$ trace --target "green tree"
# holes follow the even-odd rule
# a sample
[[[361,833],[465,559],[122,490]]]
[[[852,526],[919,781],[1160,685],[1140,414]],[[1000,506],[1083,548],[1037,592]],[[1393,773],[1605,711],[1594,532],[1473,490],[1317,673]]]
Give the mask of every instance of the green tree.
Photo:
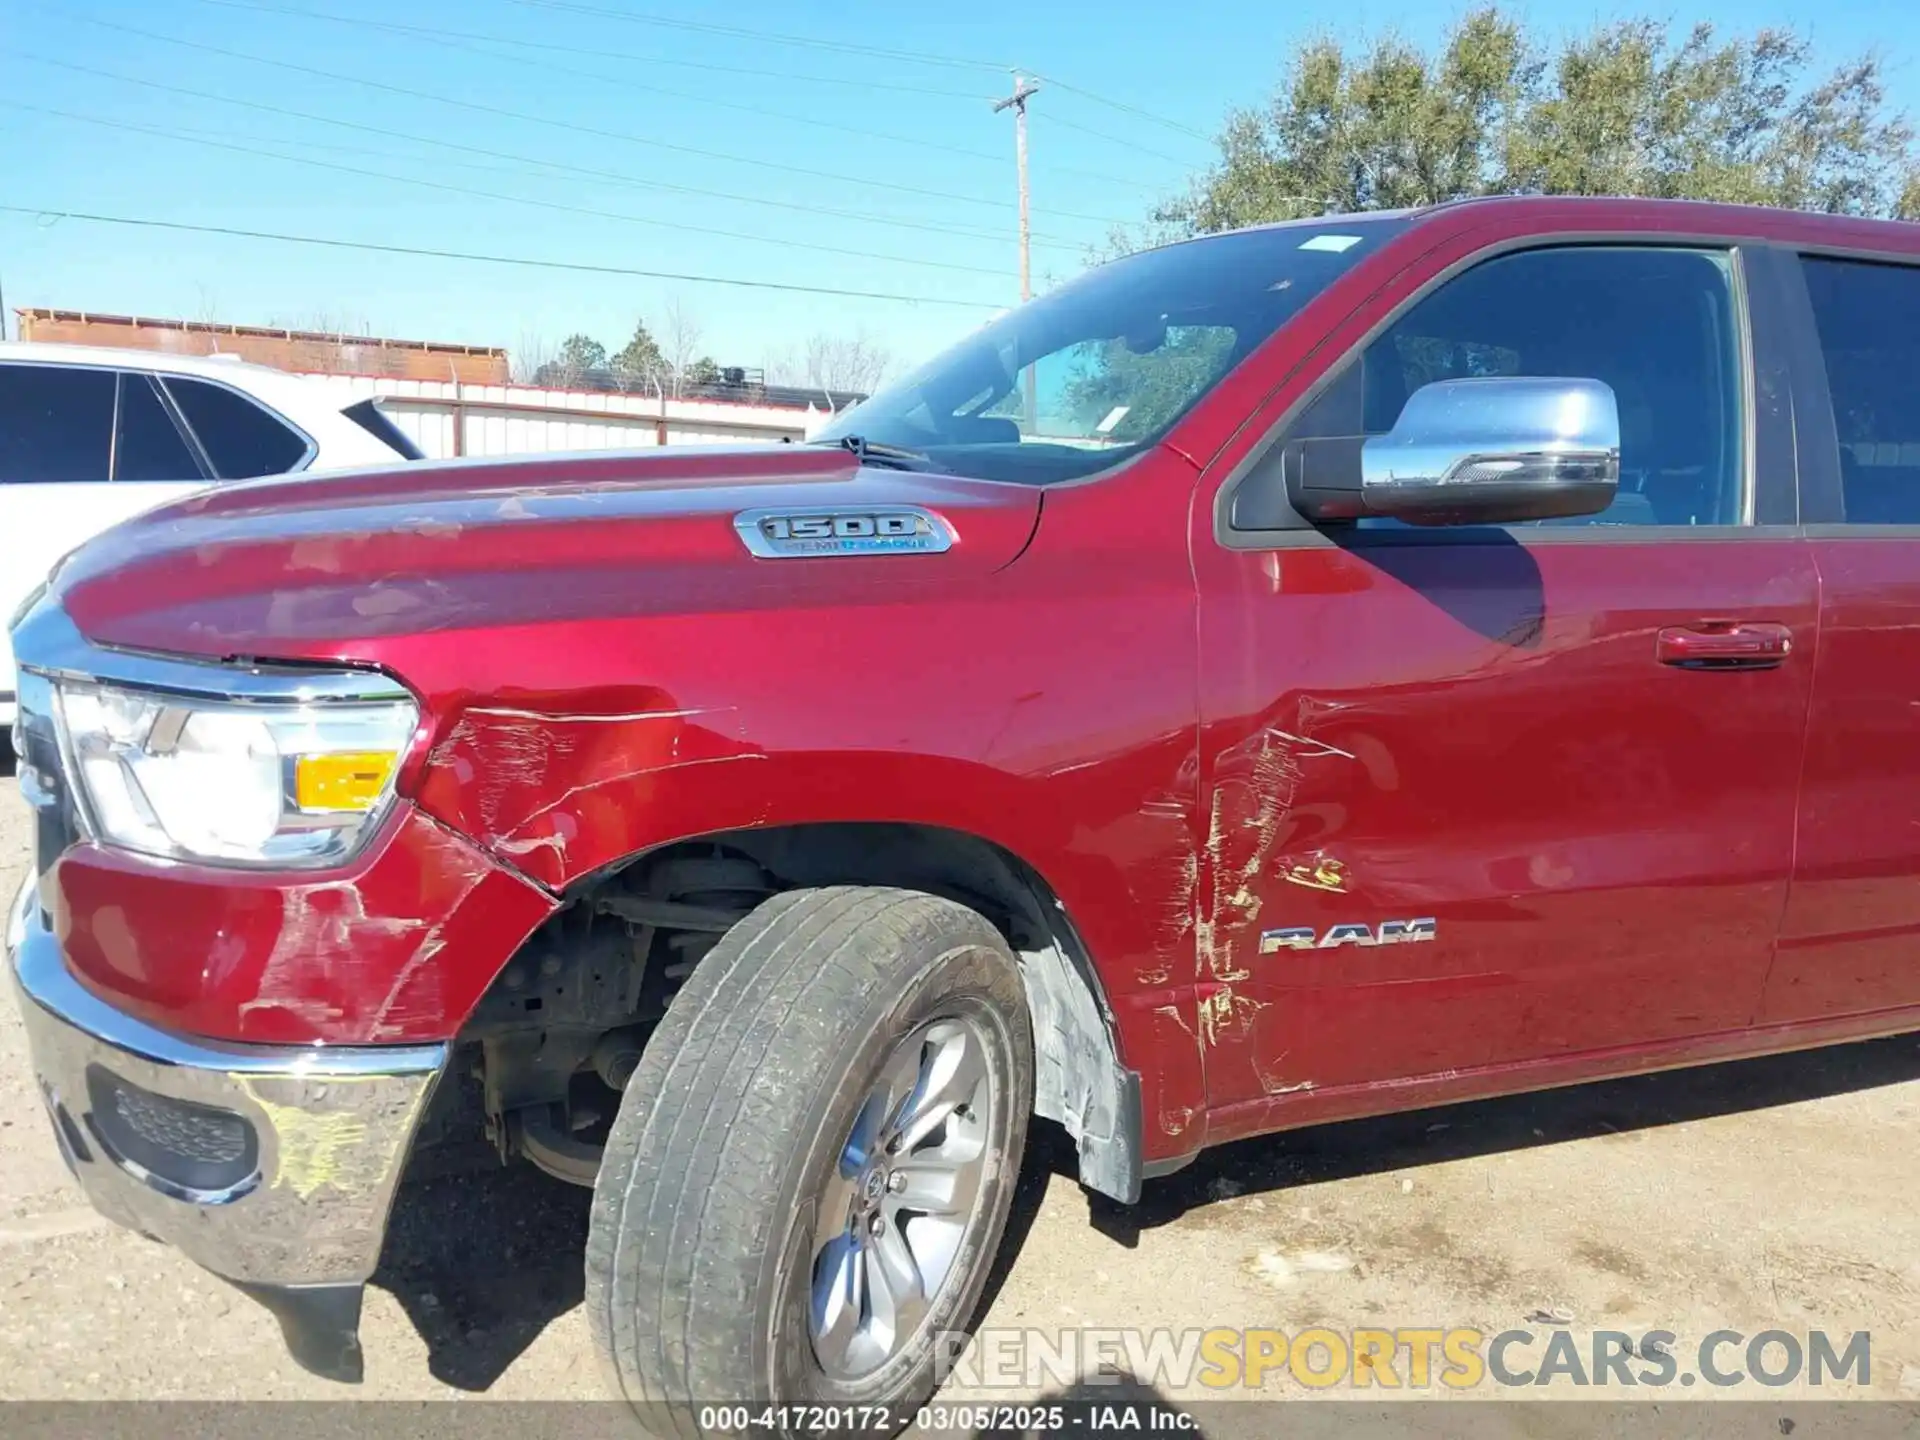
[[[636,323],[634,334],[625,347],[612,357],[611,365],[617,375],[633,383],[649,386],[658,383],[665,384],[669,367],[660,346],[649,330],[643,319]]]
[[[1136,351],[1124,337],[1086,344],[1075,354],[1061,392],[1061,408],[1066,417],[1085,433],[1110,420],[1103,433],[1108,440],[1125,443],[1150,435],[1166,425],[1225,370],[1233,352],[1234,331],[1223,327],[1168,327],[1155,346]],[[1115,409],[1123,407],[1123,413],[1114,419]],[[1018,399],[1018,386],[1009,399]]]
[[[538,385],[563,387],[575,383],[587,372],[606,368],[607,357],[604,345],[582,333],[576,333],[566,339],[553,359],[540,364],[533,372],[532,381]]]
[[[1887,105],[1881,60],[1871,55],[1818,75],[1805,40],[1780,29],[1724,39],[1708,24],[1677,35],[1663,20],[1633,19],[1609,23],[1554,47],[1540,41],[1516,16],[1491,6],[1465,14],[1431,54],[1389,34],[1353,51],[1332,37],[1313,40],[1298,53],[1266,106],[1230,113],[1218,141],[1220,159],[1180,196],[1156,210],[1142,235],[1116,237],[1117,249],[1161,237],[1325,213],[1411,206],[1494,193],[1617,194],[1706,199],[1920,219],[1920,171],[1911,124]]]
[[[577,373],[606,368],[607,355],[604,345],[581,332],[568,337],[562,344],[557,360],[562,369]]]

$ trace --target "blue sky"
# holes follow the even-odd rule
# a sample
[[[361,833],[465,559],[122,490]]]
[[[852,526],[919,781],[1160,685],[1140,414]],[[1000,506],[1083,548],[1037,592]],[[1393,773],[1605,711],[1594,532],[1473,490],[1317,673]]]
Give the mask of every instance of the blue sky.
[[[357,253],[0,214],[0,282],[7,303],[250,323],[342,325],[384,335],[518,347],[584,330],[617,349],[640,314],[658,316],[677,300],[722,364],[758,365],[817,332],[863,333],[910,361],[977,324],[1016,296],[1011,118],[990,110],[1014,62],[1059,80],[1033,100],[1031,125],[1036,284],[1071,275],[1110,221],[1131,221],[1207,162],[1222,112],[1268,93],[1294,43],[1319,30],[1358,38],[1390,24],[1425,44],[1457,13],[1351,0],[1051,3],[981,0],[961,7],[846,0],[825,7],[738,0],[724,7],[672,0],[91,0],[0,0],[0,203],[920,297],[909,303]],[[1895,103],[1920,114],[1920,8],[1835,0],[1818,8],[1715,0],[1674,10],[1678,22],[1799,26],[1828,64],[1875,46],[1889,58]],[[1521,12],[1556,33],[1641,9],[1539,0]],[[888,48],[896,59],[844,50],[844,45]]]

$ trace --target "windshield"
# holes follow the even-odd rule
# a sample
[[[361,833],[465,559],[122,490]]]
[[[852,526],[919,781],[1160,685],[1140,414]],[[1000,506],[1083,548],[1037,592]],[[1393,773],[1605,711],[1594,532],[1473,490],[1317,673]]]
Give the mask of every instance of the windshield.
[[[1000,317],[912,373],[847,411],[814,438],[829,443],[852,437],[924,453],[946,470],[986,478],[1045,484],[1095,473],[1151,445],[1218,380],[1338,276],[1405,227],[1404,217],[1375,215],[1298,223],[1221,235],[1147,251],[1112,262]]]

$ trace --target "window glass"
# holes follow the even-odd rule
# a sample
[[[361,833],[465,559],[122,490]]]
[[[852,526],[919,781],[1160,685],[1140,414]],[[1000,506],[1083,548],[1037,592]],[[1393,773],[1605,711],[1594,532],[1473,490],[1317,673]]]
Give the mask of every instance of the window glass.
[[[1167,326],[1152,349],[1137,352],[1123,339],[1082,342],[1053,352],[1034,363],[1031,408],[1024,385],[1017,385],[981,414],[1021,421],[1021,441],[1101,448],[1135,445],[1158,434],[1226,370],[1233,357],[1236,333],[1230,326]]]
[[[0,483],[106,482],[108,475],[115,400],[115,372],[77,367],[0,364]]]
[[[1845,519],[1853,524],[1920,524],[1920,269],[1858,261],[1808,258],[1804,269],[1827,371],[1839,447]]]
[[[223,386],[170,376],[164,381],[221,479],[239,479],[285,472],[300,463],[309,448],[307,440],[253,401]]]
[[[146,374],[124,373],[121,378],[118,439],[114,456],[114,480],[119,481],[199,481],[205,477]]]
[[[1099,267],[987,324],[926,364],[839,415],[814,437],[826,444],[853,437],[917,452],[957,474],[1043,485],[1094,474],[1148,448],[1224,375],[1334,282],[1405,229],[1405,217],[1384,214],[1270,226],[1201,238],[1133,254]]]
[[[1738,523],[1742,515],[1742,384],[1729,257],[1720,252],[1624,247],[1569,247],[1520,253],[1489,261],[1445,284],[1398,320],[1363,352],[1359,380],[1333,385],[1307,417],[1295,435],[1382,434],[1391,429],[1410,393],[1428,383],[1483,375],[1598,379],[1612,387],[1620,413],[1621,483],[1614,503],[1599,515],[1537,523],[1689,526]]]

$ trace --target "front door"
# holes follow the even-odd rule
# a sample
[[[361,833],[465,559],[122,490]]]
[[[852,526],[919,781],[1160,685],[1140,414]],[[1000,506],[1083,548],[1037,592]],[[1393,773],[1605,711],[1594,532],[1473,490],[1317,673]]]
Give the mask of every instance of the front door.
[[[1445,530],[1370,524],[1240,540],[1211,531],[1196,549],[1200,575],[1203,745],[1211,807],[1203,875],[1200,1028],[1211,1102],[1271,1120],[1275,1100],[1742,1028],[1758,1006],[1791,868],[1796,788],[1811,680],[1818,593],[1809,548],[1791,526],[1755,525],[1755,496],[1793,482],[1774,427],[1752,422],[1746,357],[1754,345],[1733,252],[1609,244],[1541,248],[1489,258],[1431,289],[1341,367],[1280,438],[1384,433],[1419,384],[1477,374],[1601,379],[1618,397],[1622,444],[1620,496],[1606,513],[1577,522]]]

